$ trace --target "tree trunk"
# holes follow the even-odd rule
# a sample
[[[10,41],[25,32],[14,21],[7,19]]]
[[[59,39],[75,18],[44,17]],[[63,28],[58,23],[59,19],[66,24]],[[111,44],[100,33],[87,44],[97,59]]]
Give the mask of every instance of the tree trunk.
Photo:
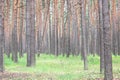
[[[54,0],[54,20],[55,32],[55,55],[58,56],[58,0]]]
[[[10,57],[10,49],[9,51],[10,39],[9,41],[10,37],[9,34],[10,30],[9,26],[10,28],[9,24],[10,26],[10,20],[9,22],[10,18],[9,19],[10,15],[10,1],[9,0],[5,0],[6,10],[5,8],[6,13],[4,17],[4,30],[5,44],[5,49],[4,50],[8,57],[9,59]]]
[[[35,64],[35,4],[34,6],[35,0],[26,0],[26,35],[27,49],[27,66],[34,66]]]
[[[104,70],[105,68],[104,73],[105,77],[104,80],[112,80],[113,79],[112,70],[112,61],[111,46],[111,31],[110,22],[109,7],[109,0],[102,0],[102,4],[103,8],[102,6],[103,21],[103,33],[104,47]]]
[[[111,1],[112,5],[111,18],[112,24],[111,22],[112,26],[112,51],[114,55],[117,55],[118,50],[117,49],[117,43],[118,45],[117,40],[117,34],[115,33],[117,33],[116,20],[116,0],[113,0]]]
[[[65,0],[61,0],[61,31],[62,29],[61,36],[61,51],[64,57],[64,37],[65,39],[64,35],[65,31],[64,30],[64,8]]]
[[[82,51],[84,62],[84,70],[87,70],[88,68],[87,54],[86,41],[86,34],[85,36],[86,32],[86,28],[85,17],[86,12],[85,14],[86,11],[84,10],[86,10],[85,5],[85,1],[83,0],[81,0],[82,9],[80,10],[82,10],[81,13],[81,23],[82,27],[81,25],[82,35],[82,50],[84,51]]]
[[[4,56],[3,57],[4,51],[3,52],[4,45],[4,22],[3,24],[4,20],[4,14],[3,16],[4,8],[4,0],[0,0],[0,72],[3,72],[4,70],[3,58]]]
[[[14,0],[13,3],[14,4],[13,7],[13,17],[12,15],[13,19],[13,23],[12,34],[12,57],[13,61],[17,63],[18,61],[18,54],[17,56],[18,52],[18,46],[17,33],[17,9],[18,5],[17,7],[18,3],[17,0]]]
[[[67,29],[67,32],[66,30],[67,34],[66,37],[67,35],[66,39],[67,37],[66,41],[67,39],[66,43],[67,41],[66,46],[67,47],[66,50],[67,48],[66,53],[68,58],[70,55],[70,23],[71,15],[71,11],[70,0],[69,1],[67,0],[67,27],[66,25]]]
[[[20,27],[19,40],[19,57],[23,57],[23,46],[22,48],[23,44],[22,46],[23,42],[22,44],[23,40],[22,42],[23,38],[22,34],[23,32],[23,23],[24,19],[23,16],[24,18],[24,13],[23,0],[20,0],[20,26],[18,27]]]
[[[103,73],[104,67],[104,54],[103,49],[104,51],[103,38],[103,29],[102,24],[103,26],[102,15],[102,0],[98,0],[99,14],[99,35],[98,35],[100,40],[98,41],[100,41],[99,46],[100,44],[99,48],[100,56],[100,73]]]
[[[31,60],[31,66],[34,66],[35,64],[35,0],[32,0],[31,3],[31,27],[30,25],[31,29],[30,34],[31,35],[30,40],[31,43],[30,46]]]
[[[118,55],[120,55],[120,35],[119,37],[120,33],[120,0],[118,0]]]

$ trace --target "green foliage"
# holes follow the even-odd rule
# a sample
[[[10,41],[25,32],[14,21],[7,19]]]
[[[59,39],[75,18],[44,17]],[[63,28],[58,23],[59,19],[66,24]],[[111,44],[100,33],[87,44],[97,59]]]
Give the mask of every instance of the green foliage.
[[[88,58],[89,64],[89,70],[84,71],[83,68],[83,62],[80,57],[81,56],[71,56],[68,58],[64,57],[61,55],[57,57],[53,55],[49,55],[41,54],[41,56],[40,57],[36,57],[36,66],[32,67],[26,67],[26,55],[24,55],[24,57],[19,59],[19,62],[17,63],[12,62],[12,60],[7,58],[5,55],[5,59],[4,61],[5,65],[5,68],[7,72],[11,72],[15,73],[13,72],[24,73],[29,73],[31,76],[27,79],[24,80],[88,80],[88,79],[91,80],[95,80],[97,78],[103,78],[103,76],[104,75],[100,74],[99,69],[99,62],[100,64],[99,59],[100,59],[99,56],[95,55],[95,56],[90,55]],[[120,56],[113,56],[113,67],[114,77],[118,78],[120,75]],[[24,79],[20,78],[18,79],[14,79],[17,80],[22,80]]]

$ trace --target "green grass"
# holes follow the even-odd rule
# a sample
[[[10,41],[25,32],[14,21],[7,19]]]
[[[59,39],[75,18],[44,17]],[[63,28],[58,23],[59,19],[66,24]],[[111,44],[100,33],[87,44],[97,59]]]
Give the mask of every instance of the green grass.
[[[36,66],[32,67],[26,67],[26,56],[22,57],[24,58],[19,59],[19,62],[17,63],[12,62],[12,60],[7,58],[5,55],[5,59],[4,61],[5,65],[5,69],[7,72],[11,72],[26,73],[30,73],[32,75],[31,78],[25,80],[95,80],[97,78],[103,78],[103,76],[104,75],[100,74],[99,70],[99,66],[100,62],[99,61],[99,57],[97,55],[93,57],[91,54],[88,58],[89,63],[88,67],[89,65],[89,70],[84,71],[83,64],[83,60],[82,62],[80,56],[71,56],[68,58],[61,56],[61,55],[57,57],[52,55],[49,55],[41,54],[41,56],[36,58]],[[120,78],[120,56],[113,56],[113,67],[114,77],[116,78]],[[22,79],[16,79],[19,80],[24,80]]]

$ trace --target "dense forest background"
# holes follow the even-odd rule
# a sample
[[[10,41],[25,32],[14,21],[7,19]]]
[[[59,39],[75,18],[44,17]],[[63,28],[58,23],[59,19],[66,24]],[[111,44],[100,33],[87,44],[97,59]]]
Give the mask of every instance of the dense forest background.
[[[90,55],[94,55],[92,56],[99,55],[100,57],[100,71],[102,74],[105,70],[105,80],[112,80],[112,59],[111,55],[120,55],[120,0],[0,0],[0,71],[3,71],[3,53],[7,55],[9,59],[10,57],[15,63],[19,63],[18,59],[24,56],[24,54],[27,54],[27,66],[35,66],[36,62],[36,54],[39,58],[41,54],[52,54],[56,56],[62,55],[68,57],[71,55],[76,56],[81,55],[82,57],[81,58],[84,62],[84,69],[87,70],[88,68],[88,63],[87,56]]]

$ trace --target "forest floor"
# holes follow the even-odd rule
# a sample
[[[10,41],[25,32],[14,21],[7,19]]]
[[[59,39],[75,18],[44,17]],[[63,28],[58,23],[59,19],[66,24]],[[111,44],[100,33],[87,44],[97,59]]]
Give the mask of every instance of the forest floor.
[[[32,67],[26,67],[26,56],[25,56],[22,58],[20,58],[18,63],[13,63],[11,59],[9,59],[5,56],[4,62],[5,64],[5,71],[4,73],[0,73],[0,80],[103,80],[103,74],[100,74],[99,69],[99,57],[97,55],[95,56],[90,55],[88,58],[89,64],[89,69],[84,71],[83,68],[83,62],[80,57],[81,56],[71,56],[68,58],[61,56],[55,57],[57,56],[50,55],[46,55],[42,54],[39,58],[37,56],[36,59],[36,66]],[[120,56],[113,56],[113,72],[115,80],[120,80]]]

